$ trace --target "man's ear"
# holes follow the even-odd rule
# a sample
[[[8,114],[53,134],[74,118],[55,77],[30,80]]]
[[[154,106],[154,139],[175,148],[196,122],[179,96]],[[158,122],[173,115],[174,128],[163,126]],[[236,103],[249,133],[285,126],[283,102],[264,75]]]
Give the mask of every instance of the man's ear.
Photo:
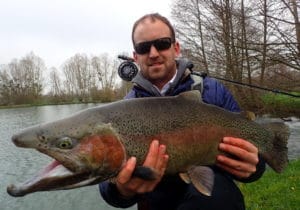
[[[180,45],[178,41],[177,40],[174,44],[175,53],[176,57],[180,56],[181,50],[180,49]]]
[[[133,52],[133,56],[135,63],[137,60],[137,54],[134,50]]]

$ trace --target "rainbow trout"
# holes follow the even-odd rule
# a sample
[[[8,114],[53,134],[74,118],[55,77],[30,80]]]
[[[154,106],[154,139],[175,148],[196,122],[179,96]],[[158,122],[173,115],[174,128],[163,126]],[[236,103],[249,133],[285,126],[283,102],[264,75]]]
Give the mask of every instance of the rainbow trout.
[[[145,179],[155,179],[155,171],[142,166],[150,144],[153,139],[158,139],[160,143],[166,145],[169,158],[166,174],[174,174],[179,173],[184,181],[191,183],[201,192],[209,196],[213,187],[213,173],[207,166],[215,163],[216,157],[220,152],[218,146],[224,136],[229,136],[242,138],[251,142],[259,148],[259,152],[271,168],[280,173],[287,164],[287,140],[289,136],[288,128],[282,123],[276,123],[261,125],[247,119],[239,114],[230,112],[215,106],[203,103],[200,99],[199,91],[189,91],[174,97],[139,98],[119,101],[99,107],[87,109],[67,118],[52,122],[43,124],[28,128],[13,136],[12,141],[17,147],[33,148],[53,158],[53,162],[31,179],[21,184],[7,186],[7,192],[13,196],[21,196],[38,191],[70,189],[99,183],[116,176],[129,157],[133,156],[137,157],[137,166],[134,175]]]

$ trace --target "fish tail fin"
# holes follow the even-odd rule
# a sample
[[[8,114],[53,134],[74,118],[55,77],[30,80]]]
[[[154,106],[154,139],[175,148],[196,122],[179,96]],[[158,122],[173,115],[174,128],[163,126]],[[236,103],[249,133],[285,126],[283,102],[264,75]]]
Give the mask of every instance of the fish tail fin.
[[[288,126],[281,122],[274,122],[266,124],[263,126],[274,133],[274,138],[272,143],[272,147],[269,152],[262,155],[263,157],[271,168],[278,173],[281,173],[288,163],[288,149],[287,145],[289,136],[290,134]]]

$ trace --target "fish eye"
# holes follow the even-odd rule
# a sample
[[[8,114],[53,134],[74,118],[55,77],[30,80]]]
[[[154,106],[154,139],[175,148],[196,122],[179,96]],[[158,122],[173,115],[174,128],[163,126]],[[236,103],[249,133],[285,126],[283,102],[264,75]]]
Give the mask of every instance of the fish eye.
[[[73,147],[73,140],[69,137],[63,137],[59,139],[58,138],[57,146],[58,148],[63,149],[72,149]]]

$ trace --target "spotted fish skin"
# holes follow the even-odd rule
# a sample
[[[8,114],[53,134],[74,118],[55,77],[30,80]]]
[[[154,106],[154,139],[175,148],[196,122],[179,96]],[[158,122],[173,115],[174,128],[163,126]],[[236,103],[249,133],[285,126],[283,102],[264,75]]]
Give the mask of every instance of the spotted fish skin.
[[[281,172],[287,164],[287,141],[289,134],[288,128],[282,123],[277,123],[262,125],[248,119],[239,114],[230,112],[218,107],[204,103],[200,99],[199,91],[189,91],[174,97],[167,97],[139,98],[119,101],[102,106],[84,110],[72,116],[56,121],[35,126],[24,130],[12,137],[12,141],[19,147],[32,148],[48,155],[56,160],[56,164],[52,164],[52,168],[42,171],[38,177],[17,186],[12,185],[7,188],[8,193],[14,196],[22,196],[37,191],[70,189],[98,183],[114,176],[119,172],[129,157],[133,156],[137,157],[137,164],[141,165],[145,159],[151,140],[156,139],[166,145],[169,158],[166,174],[184,173],[195,166],[215,164],[216,156],[220,153],[218,146],[224,136],[238,137],[249,141],[258,147],[259,152],[276,172]],[[65,185],[63,180],[68,180]]]

